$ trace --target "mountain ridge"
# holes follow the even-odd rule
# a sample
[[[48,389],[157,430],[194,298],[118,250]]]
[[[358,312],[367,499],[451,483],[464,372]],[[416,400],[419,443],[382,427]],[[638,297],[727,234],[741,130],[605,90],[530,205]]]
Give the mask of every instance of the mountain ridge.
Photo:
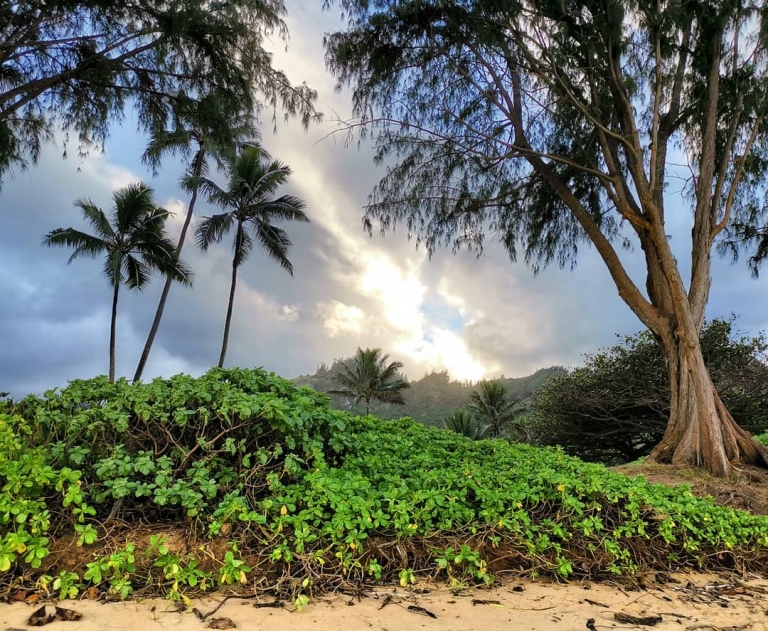
[[[401,405],[372,402],[371,413],[383,419],[388,420],[407,416],[426,425],[441,426],[444,419],[452,414],[454,410],[469,403],[471,393],[476,389],[477,384],[452,380],[447,371],[434,371],[417,380],[410,380],[411,387],[403,393],[406,401],[405,405]],[[540,369],[525,377],[507,378],[503,376],[493,381],[500,381],[507,387],[511,399],[518,400],[527,399],[550,378],[565,374],[565,369],[559,365]],[[351,360],[337,360],[329,367],[323,363],[314,374],[298,376],[292,379],[294,383],[307,386],[324,393],[339,387],[334,378],[340,369],[340,364]],[[337,395],[330,395],[333,401],[334,407],[350,411],[357,414],[364,414],[365,410],[363,404],[353,405],[349,400]]]

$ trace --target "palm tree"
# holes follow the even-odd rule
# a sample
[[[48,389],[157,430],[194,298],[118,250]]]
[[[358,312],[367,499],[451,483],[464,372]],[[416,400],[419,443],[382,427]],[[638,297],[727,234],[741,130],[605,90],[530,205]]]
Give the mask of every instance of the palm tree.
[[[256,242],[269,256],[293,276],[293,267],[287,256],[291,243],[285,231],[274,225],[275,221],[288,221],[309,222],[303,210],[304,202],[295,196],[285,195],[278,198],[272,197],[276,190],[286,182],[291,172],[289,167],[277,161],[271,161],[258,145],[245,148],[235,157],[226,159],[224,171],[227,178],[227,186],[224,190],[207,178],[200,178],[200,185],[211,201],[227,209],[224,213],[204,218],[197,230],[197,242],[204,252],[213,244],[220,242],[226,233],[235,228],[232,265],[231,284],[222,345],[218,366],[223,367],[227,349],[237,278],[238,268],[247,260]]]
[[[75,249],[68,262],[83,256],[95,258],[101,255],[107,255],[103,272],[113,289],[112,311],[111,316],[109,380],[113,383],[115,376],[116,318],[120,285],[124,283],[128,288],[140,291],[149,282],[152,272],[157,271],[173,280],[189,285],[191,274],[187,266],[174,255],[174,246],[164,232],[165,223],[171,213],[155,204],[153,190],[142,182],[128,186],[113,193],[113,208],[110,218],[90,200],[82,199],[74,202],[96,234],[91,234],[71,228],[59,228],[48,233],[44,238],[44,244],[50,247],[70,247]]]
[[[479,385],[479,391],[474,391],[470,396],[471,402],[467,409],[481,422],[487,424],[489,437],[496,438],[502,435],[505,431],[518,441],[525,441],[527,434],[524,427],[520,421],[521,413],[525,411],[519,404],[519,402],[510,401],[507,388],[500,381],[482,381]]]
[[[489,431],[489,426],[481,424],[475,417],[472,412],[464,408],[459,408],[454,411],[452,415],[443,421],[446,428],[456,433],[471,439],[472,440],[480,440],[488,437]]]
[[[356,354],[350,362],[341,362],[341,372],[334,377],[341,385],[342,389],[329,391],[331,393],[353,398],[356,404],[364,400],[366,407],[366,414],[370,414],[370,403],[372,399],[388,403],[405,404],[402,392],[410,387],[410,384],[399,376],[399,371],[403,368],[403,364],[399,362],[392,362],[387,365],[388,355],[382,355],[382,350],[377,348],[373,349],[368,348],[364,350],[358,348]]]
[[[256,132],[249,116],[232,111],[218,95],[210,94],[180,110],[172,130],[154,134],[142,158],[156,172],[164,155],[178,153],[188,155],[192,147],[196,147],[181,183],[181,188],[190,194],[186,217],[175,250],[175,257],[180,256],[198,197],[200,178],[207,175],[209,156],[214,159],[218,167],[222,167],[223,156],[233,155],[238,147],[253,142]],[[134,382],[140,381],[161,321],[173,278],[168,277],[163,288],[152,325],[133,378]]]

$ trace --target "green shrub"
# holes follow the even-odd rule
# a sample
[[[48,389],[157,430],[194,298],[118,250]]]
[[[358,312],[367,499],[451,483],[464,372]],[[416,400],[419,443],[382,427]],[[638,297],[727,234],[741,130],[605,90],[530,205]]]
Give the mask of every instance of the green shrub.
[[[194,552],[173,552],[155,535],[145,551],[126,538],[125,547],[104,549],[87,561],[85,575],[37,576],[40,582],[65,595],[77,594],[87,584],[123,597],[147,586],[183,601],[185,590],[260,580],[265,576],[300,605],[311,590],[381,579],[412,585],[420,575],[441,576],[455,583],[490,583],[499,571],[545,572],[565,577],[628,573],[647,568],[757,566],[768,559],[768,520],[694,496],[687,486],[669,488],[609,471],[601,465],[585,463],[554,448],[540,448],[498,440],[474,440],[405,419],[383,423],[372,417],[361,418],[329,409],[328,398],[261,371],[214,370],[199,379],[181,376],[144,385],[108,384],[102,379],[74,382],[66,389],[7,405],[0,422],[0,552],[3,566],[36,570],[49,547],[48,538],[77,528],[79,544],[92,544],[100,532],[86,518],[95,511],[102,522],[118,505],[127,519],[140,510],[143,523],[171,522],[205,527],[197,535],[228,536],[230,546],[193,558]]]
[[[631,572],[644,565],[669,566],[688,564],[702,566],[723,556],[738,547],[765,556],[768,543],[768,519],[714,504],[712,497],[695,497],[687,486],[670,488],[609,471],[602,465],[585,463],[554,448],[544,449],[501,441],[472,441],[453,433],[404,420],[383,424],[360,418],[350,426],[357,449],[347,455],[340,467],[306,471],[300,480],[273,488],[276,495],[260,502],[261,511],[267,515],[266,531],[285,533],[273,547],[286,562],[307,551],[308,544],[317,540],[340,557],[342,570],[356,567],[357,559],[364,558],[371,538],[400,539],[415,537],[435,541],[452,536],[482,540],[486,555],[501,547],[515,550],[523,565],[562,575]]]
[[[155,380],[148,384],[110,383],[104,377],[74,381],[61,391],[47,391],[43,397],[27,397],[12,407],[27,420],[31,429],[27,442],[46,445],[52,467],[78,467],[101,518],[107,518],[116,505],[127,516],[139,510],[145,519],[181,521],[210,513],[227,498],[246,497],[251,503],[267,492],[266,474],[277,471],[281,477],[295,475],[300,469],[341,451],[346,445],[344,413],[330,409],[328,397],[260,370],[214,369],[197,379],[184,375]]]
[[[86,497],[81,485],[81,472],[68,467],[54,468],[50,463],[47,447],[30,447],[30,438],[34,433],[29,423],[19,416],[0,413],[0,573],[5,573],[22,563],[32,568],[38,568],[49,552],[49,535],[53,526],[60,527],[63,519],[80,533],[78,544],[89,543],[94,532],[93,527],[85,524],[85,517],[96,513],[86,502]]]
[[[531,399],[532,416],[531,433],[536,445],[561,445],[567,453],[589,461],[616,464],[631,462],[647,455],[662,438],[667,427],[670,405],[670,384],[665,360],[657,342],[647,330],[627,337],[620,343],[584,358],[584,365],[544,384]],[[706,323],[701,334],[702,353],[712,378],[726,406],[738,424],[753,432],[761,432],[768,428],[768,363],[766,357],[768,341],[763,334],[747,338],[736,331],[734,318],[727,320],[715,319]]]

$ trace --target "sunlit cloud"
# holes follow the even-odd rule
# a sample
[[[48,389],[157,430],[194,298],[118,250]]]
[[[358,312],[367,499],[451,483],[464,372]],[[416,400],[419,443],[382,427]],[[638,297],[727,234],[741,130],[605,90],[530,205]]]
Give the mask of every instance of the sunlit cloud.
[[[264,318],[284,322],[296,322],[300,316],[300,309],[298,305],[292,304],[284,304],[243,283],[238,283],[237,292],[235,298],[237,308],[242,320],[246,320],[243,316],[247,314],[247,320],[254,323],[257,330],[261,328],[260,320]]]
[[[326,333],[329,337],[334,338],[343,335],[352,335],[359,336],[363,331],[363,324],[365,317],[364,312],[357,307],[348,305],[336,300],[321,302],[317,305],[316,312],[322,321]]]

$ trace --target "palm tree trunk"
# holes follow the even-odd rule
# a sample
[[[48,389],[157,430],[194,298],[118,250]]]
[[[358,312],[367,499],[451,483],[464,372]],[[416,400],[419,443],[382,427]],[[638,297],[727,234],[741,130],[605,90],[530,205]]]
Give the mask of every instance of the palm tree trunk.
[[[368,397],[367,396],[365,400],[366,402],[366,415],[370,415],[370,398]]]
[[[238,222],[235,245],[235,251],[233,256],[231,286],[227,311],[221,352],[218,365],[219,368],[223,368],[223,366],[227,350],[231,319],[233,310],[233,306],[236,287],[238,262],[242,239],[242,222]]]
[[[114,286],[113,300],[112,305],[111,320],[110,341],[109,380],[112,384],[115,380],[116,356],[116,321],[118,301],[118,297],[120,284],[118,279]]]
[[[162,292],[153,322],[141,356],[133,378],[134,383],[138,382],[141,378],[156,336],[163,315],[164,309],[173,280],[167,276]],[[175,258],[178,262],[194,210],[198,196],[198,190],[196,187],[189,202],[186,217],[179,238],[175,253]],[[199,177],[202,170],[203,161],[202,148],[198,150],[194,160],[193,176]]]

